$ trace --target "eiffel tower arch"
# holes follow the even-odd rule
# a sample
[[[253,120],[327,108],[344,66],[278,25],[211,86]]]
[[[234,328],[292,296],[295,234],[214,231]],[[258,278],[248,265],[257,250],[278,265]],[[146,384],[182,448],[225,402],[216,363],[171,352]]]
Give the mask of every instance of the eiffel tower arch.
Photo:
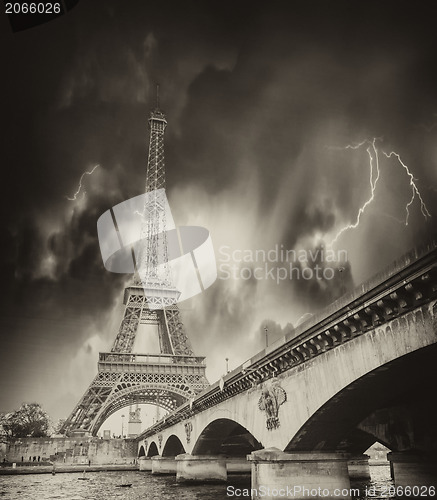
[[[144,221],[141,232],[141,241],[146,242],[138,255],[135,277],[132,284],[124,290],[125,311],[118,333],[110,352],[99,353],[98,373],[62,427],[61,432],[67,434],[79,432],[95,435],[105,420],[119,409],[136,404],[154,404],[171,411],[199,393],[209,385],[205,375],[204,357],[195,356],[185,330],[176,301],[180,294],[173,285],[167,254],[165,207],[157,194],[165,189],[164,134],[167,122],[157,103],[156,109],[151,113],[149,120],[150,138],[146,180],[146,193],[152,194],[146,198],[144,209]],[[159,342],[159,354],[134,353],[133,349],[139,326],[143,324],[157,326]]]

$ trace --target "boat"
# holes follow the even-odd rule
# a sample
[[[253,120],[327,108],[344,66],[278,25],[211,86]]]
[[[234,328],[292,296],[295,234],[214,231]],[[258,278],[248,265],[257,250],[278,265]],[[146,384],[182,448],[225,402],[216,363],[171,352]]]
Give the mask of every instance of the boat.
[[[79,477],[78,480],[89,480],[88,476],[87,478],[85,474],[87,473],[86,472],[84,469],[82,477]]]
[[[131,487],[132,485],[132,483],[130,483],[124,482],[124,478],[122,475],[122,483],[115,486],[118,487]]]

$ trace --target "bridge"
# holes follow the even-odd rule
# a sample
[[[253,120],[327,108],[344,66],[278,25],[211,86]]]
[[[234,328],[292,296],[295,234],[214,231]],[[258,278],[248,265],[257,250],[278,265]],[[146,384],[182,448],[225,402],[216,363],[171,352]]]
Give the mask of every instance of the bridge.
[[[161,419],[137,438],[140,467],[153,473],[175,473],[178,481],[225,480],[231,470],[252,470],[252,498],[262,491],[265,498],[276,498],[294,489],[294,498],[308,498],[304,488],[312,490],[312,498],[338,497],[334,490],[343,491],[341,498],[349,498],[350,477],[368,475],[367,456],[363,454],[373,443],[380,442],[391,450],[388,456],[395,485],[402,487],[435,487],[437,483],[437,436],[433,411],[437,369],[437,238],[428,244],[409,252],[386,269],[341,298],[282,338]]]

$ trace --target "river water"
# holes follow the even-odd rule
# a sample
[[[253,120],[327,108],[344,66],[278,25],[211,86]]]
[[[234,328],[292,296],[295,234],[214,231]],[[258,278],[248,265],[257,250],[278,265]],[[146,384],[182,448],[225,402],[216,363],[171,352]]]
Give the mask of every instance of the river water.
[[[78,480],[83,477],[81,473],[59,473],[54,476],[50,474],[39,474],[7,476],[0,476],[0,500],[44,500],[55,499],[78,500],[106,500],[110,499],[131,500],[222,500],[239,497],[232,497],[227,495],[227,486],[233,486],[241,489],[250,488],[250,475],[230,475],[228,483],[221,485],[196,485],[190,486],[177,484],[174,476],[153,476],[148,472],[130,471],[132,472],[91,472],[86,474],[87,480]],[[360,489],[360,495],[353,497],[357,500],[396,498],[386,494],[381,496],[381,491],[392,485],[389,474],[389,466],[371,466],[371,480],[364,482],[352,482],[351,487]],[[125,483],[131,483],[132,487],[128,488],[116,486]],[[365,495],[373,485],[375,491],[370,490],[372,495]],[[247,500],[248,496],[239,496]]]

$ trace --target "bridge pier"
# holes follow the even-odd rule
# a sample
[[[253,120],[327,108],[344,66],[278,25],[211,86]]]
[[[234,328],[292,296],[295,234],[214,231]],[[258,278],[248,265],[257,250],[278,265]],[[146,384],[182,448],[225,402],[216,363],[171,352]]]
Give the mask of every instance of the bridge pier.
[[[181,454],[176,457],[177,468],[176,481],[181,482],[227,482],[227,472],[226,461],[224,457],[214,456],[193,455],[187,454]]]
[[[348,458],[348,470],[350,479],[370,479],[369,459],[369,455],[363,454],[359,455],[354,455]]]
[[[424,486],[437,486],[437,453],[423,453],[423,454],[411,452],[390,452],[386,455],[390,462],[392,477],[396,487],[400,486],[402,487],[409,486],[413,488],[415,486],[419,487]],[[411,495],[415,497],[420,495]]]
[[[158,455],[151,458],[152,468],[152,474],[157,475],[171,475],[176,474],[176,462],[175,457],[163,457]]]
[[[251,464],[246,457],[238,458],[232,457],[226,457],[226,466],[228,474],[231,473],[239,473],[237,474],[246,473],[251,473]]]
[[[139,457],[138,461],[139,465],[139,470],[142,471],[152,471],[152,461],[150,457],[146,457],[142,456],[143,457]]]
[[[307,500],[309,496],[313,499],[339,498],[350,500],[350,483],[347,464],[348,455],[340,453],[308,452],[299,452],[285,453],[276,448],[270,448],[257,451],[248,456],[252,464],[252,483],[251,488],[258,491],[258,495],[251,495],[254,500],[262,494],[263,498],[270,499],[291,496],[296,500]],[[333,490],[339,490],[341,494],[336,494]]]

